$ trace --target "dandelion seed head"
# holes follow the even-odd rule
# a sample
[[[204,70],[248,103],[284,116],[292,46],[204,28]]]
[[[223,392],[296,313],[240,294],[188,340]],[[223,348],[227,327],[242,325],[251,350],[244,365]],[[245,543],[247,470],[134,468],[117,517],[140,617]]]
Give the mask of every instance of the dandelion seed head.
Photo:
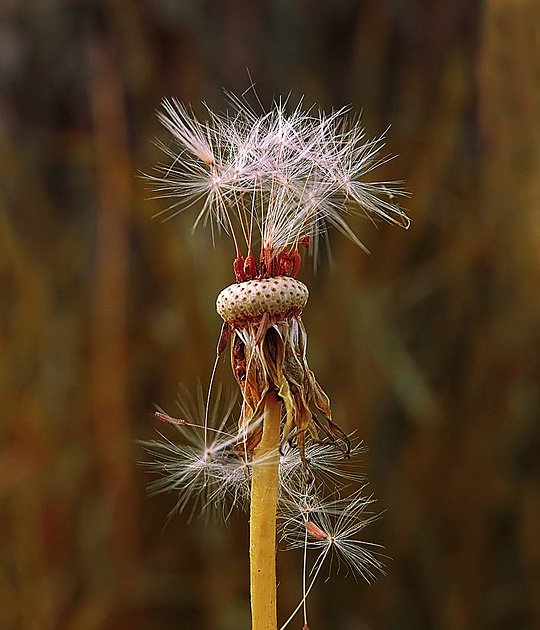
[[[370,512],[374,499],[365,493],[365,478],[355,461],[363,451],[362,443],[349,437],[333,420],[330,401],[307,363],[307,335],[301,317],[309,296],[308,288],[296,279],[305,247],[317,257],[320,238],[331,226],[364,249],[349,220],[357,214],[408,228],[409,219],[396,201],[404,193],[399,182],[373,180],[372,173],[390,159],[384,152],[384,134],[368,140],[360,121],[345,108],[327,112],[305,107],[302,101],[292,108],[289,99],[277,99],[268,112],[257,113],[245,100],[230,93],[232,111],[218,114],[207,108],[207,119],[202,121],[176,99],[165,100],[159,118],[173,136],[173,146],[160,145],[168,159],[151,178],[157,195],[171,199],[171,205],[161,213],[169,217],[196,207],[193,229],[202,224],[232,237],[236,255],[233,265],[236,282],[219,293],[215,306],[223,321],[211,383],[222,351],[230,344],[232,370],[243,399],[237,414],[233,414],[234,403],[222,405],[220,390],[211,398],[211,386],[206,401],[200,388],[194,397],[184,390],[179,400],[181,421],[162,413],[158,417],[176,428],[178,441],[163,436],[144,445],[154,458],[148,465],[160,476],[149,486],[152,492],[174,491],[178,499],[172,512],[188,509],[205,513],[217,506],[225,519],[234,507],[249,506],[252,480],[256,498],[256,470],[279,461],[277,511],[281,540],[288,548],[304,550],[303,604],[323,566],[345,570],[370,582],[384,569],[377,547],[363,540],[363,531],[376,517]],[[269,396],[281,405],[272,421],[279,422],[279,448],[258,456]],[[308,552],[316,555],[311,567],[311,586],[306,586]]]
[[[350,116],[346,107],[326,113],[314,108],[305,110],[301,101],[292,109],[286,99],[276,99],[269,111],[258,114],[243,99],[230,94],[232,112],[217,114],[207,108],[208,119],[202,122],[189,110],[175,99],[165,99],[158,118],[170,132],[177,144],[177,149],[165,148],[165,152],[174,161],[170,169],[159,168],[159,176],[152,178],[158,195],[178,197],[179,203],[173,206],[175,214],[200,201],[203,205],[204,222],[214,222],[235,236],[236,243],[243,239],[248,252],[258,243],[261,250],[295,248],[304,236],[318,237],[328,225],[336,226],[347,236],[359,242],[348,222],[351,211],[407,227],[408,217],[395,201],[397,196],[404,194],[397,182],[378,182],[369,180],[370,173],[390,159],[382,155],[384,136],[368,140],[359,119]]]

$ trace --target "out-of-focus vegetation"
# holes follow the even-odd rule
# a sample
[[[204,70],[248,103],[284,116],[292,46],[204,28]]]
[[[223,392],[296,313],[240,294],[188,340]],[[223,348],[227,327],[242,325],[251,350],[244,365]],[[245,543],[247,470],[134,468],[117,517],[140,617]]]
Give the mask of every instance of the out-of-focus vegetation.
[[[367,538],[387,546],[389,575],[371,587],[340,576],[315,589],[310,600],[312,629],[534,629],[540,625],[540,43],[540,6],[536,0],[364,2],[211,0],[207,1],[4,1],[0,8],[0,412],[0,627],[8,629],[179,628],[238,629],[247,628],[247,521],[233,515],[228,527],[175,517],[165,525],[174,496],[145,497],[148,476],[139,464],[148,457],[135,441],[173,432],[151,418],[154,401],[173,413],[178,382],[208,381],[219,329],[213,298],[232,279],[230,243],[219,241],[214,251],[208,234],[188,231],[193,214],[162,223],[152,218],[167,202],[151,199],[137,172],[149,172],[160,156],[151,139],[167,135],[154,118],[161,97],[173,95],[198,107],[201,99],[220,110],[223,87],[240,92],[249,86],[248,67],[263,104],[281,93],[329,108],[351,103],[373,136],[391,124],[388,150],[401,156],[381,168],[380,178],[406,178],[413,226],[408,232],[359,220],[356,228],[373,254],[369,257],[337,234],[331,235],[332,263],[323,255],[316,275],[308,262],[300,273],[312,292],[304,320],[310,336],[309,361],[332,398],[339,425],[358,432],[370,449],[364,464],[384,517],[367,531]],[[284,616],[300,598],[300,561],[295,555],[280,555],[280,605]]]

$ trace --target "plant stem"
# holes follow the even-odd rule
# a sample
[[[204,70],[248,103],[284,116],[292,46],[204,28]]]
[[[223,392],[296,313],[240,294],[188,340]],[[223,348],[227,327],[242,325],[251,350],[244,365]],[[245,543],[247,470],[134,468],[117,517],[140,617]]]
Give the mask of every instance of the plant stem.
[[[276,509],[278,493],[278,478],[281,405],[274,392],[267,394],[264,403],[263,435],[254,453],[254,459],[258,464],[254,465],[252,473],[250,518],[250,579],[252,622],[252,630],[277,630],[276,579]]]

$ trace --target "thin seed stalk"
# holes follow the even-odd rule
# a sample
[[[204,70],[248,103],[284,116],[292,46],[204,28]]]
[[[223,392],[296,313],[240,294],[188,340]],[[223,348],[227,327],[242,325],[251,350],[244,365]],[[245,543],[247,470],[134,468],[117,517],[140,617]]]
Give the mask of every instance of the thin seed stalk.
[[[262,438],[254,453],[254,460],[260,462],[253,467],[251,489],[250,526],[250,586],[251,596],[252,630],[277,630],[276,579],[276,510],[278,494],[278,478],[281,406],[275,394],[271,392],[266,395],[264,403],[264,418]]]

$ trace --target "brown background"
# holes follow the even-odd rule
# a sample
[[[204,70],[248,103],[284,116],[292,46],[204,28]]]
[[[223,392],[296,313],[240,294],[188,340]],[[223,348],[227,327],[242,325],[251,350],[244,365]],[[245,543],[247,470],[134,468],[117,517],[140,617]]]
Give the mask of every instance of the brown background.
[[[305,315],[311,364],[333,403],[337,421],[349,431],[356,427],[370,448],[364,464],[384,517],[367,531],[369,539],[386,545],[389,574],[370,587],[344,575],[319,584],[310,600],[312,630],[532,629],[540,627],[540,353],[540,171],[539,167],[540,85],[539,3],[534,0],[341,1],[157,0],[139,1],[3,0],[0,13],[0,628],[247,629],[247,528],[245,515],[233,516],[228,527],[175,517],[165,526],[174,496],[146,497],[147,474],[139,464],[147,457],[135,440],[155,437],[154,401],[173,413],[178,383],[208,382],[219,326],[213,299],[231,279],[231,246],[225,239],[213,251],[207,234],[188,232],[193,213],[164,224],[151,218],[165,203],[151,199],[137,173],[148,172],[160,157],[152,138],[167,138],[154,117],[162,95],[223,109],[222,87],[240,92],[248,86],[247,67],[264,104],[281,93],[329,108],[352,102],[372,136],[389,126],[389,151],[400,155],[380,172],[380,178],[406,178],[413,225],[408,232],[359,220],[355,227],[373,254],[369,257],[335,233],[331,238],[333,265],[324,256],[316,276],[308,263],[300,273],[313,294]],[[282,553],[279,564],[281,615],[292,609],[300,593],[299,557]]]

